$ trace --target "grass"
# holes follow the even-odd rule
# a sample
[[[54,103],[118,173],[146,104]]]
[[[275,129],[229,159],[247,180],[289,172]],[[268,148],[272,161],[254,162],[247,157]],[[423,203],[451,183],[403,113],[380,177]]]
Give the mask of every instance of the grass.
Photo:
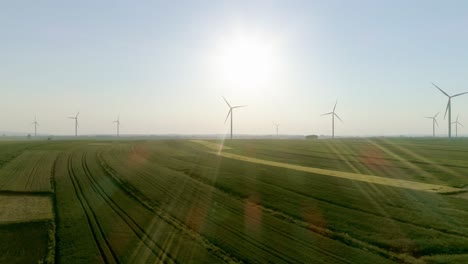
[[[393,182],[409,181],[464,189],[468,182],[468,140],[394,139],[356,139],[352,140],[236,140],[224,142],[224,157],[211,152],[219,150],[215,141],[192,142],[184,140],[92,141],[8,142],[8,150],[0,149],[0,160],[4,157],[0,175],[13,175],[8,178],[20,182],[33,182],[27,187],[13,189],[11,195],[44,195],[33,191],[44,190],[43,178],[49,180],[47,196],[53,195],[56,217],[55,228],[49,228],[45,235],[46,253],[39,258],[53,263],[53,237],[57,237],[55,259],[58,263],[77,263],[158,262],[181,263],[267,262],[316,263],[344,262],[349,263],[439,263],[468,261],[468,206],[464,193],[440,194],[348,178],[330,177],[323,170],[360,175],[375,175]],[[261,164],[228,157],[245,156],[268,161]],[[297,166],[312,167],[320,170],[296,170]],[[17,227],[10,236],[17,232],[19,241],[24,238]],[[291,166],[270,166],[277,163],[285,163]],[[32,180],[24,175],[35,175]],[[0,223],[0,228],[9,229]]]

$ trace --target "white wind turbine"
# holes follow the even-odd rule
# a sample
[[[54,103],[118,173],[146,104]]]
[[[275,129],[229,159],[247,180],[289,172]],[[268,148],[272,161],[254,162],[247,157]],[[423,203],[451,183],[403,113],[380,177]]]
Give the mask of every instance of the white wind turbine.
[[[455,97],[460,96],[464,94],[467,94],[468,92],[459,93],[452,96],[449,95],[439,87],[433,83],[432,83],[435,87],[441,91],[442,93],[448,97],[448,101],[447,106],[444,117],[444,120],[448,111],[448,137],[451,138],[451,123],[452,125],[451,118],[451,99]]]
[[[459,116],[457,115],[456,121],[451,124],[455,124],[456,128],[456,137],[458,137],[458,125],[462,125],[460,126],[464,127],[458,120]]]
[[[424,118],[432,119],[433,127],[433,137],[435,137],[435,127],[436,125],[439,126],[437,121],[436,118],[438,116],[439,112],[434,116],[432,117],[426,117]]]
[[[34,135],[36,138],[37,134],[37,126],[39,126],[39,124],[36,119],[36,117],[35,115],[34,122],[32,123],[34,126]]]
[[[276,136],[279,137],[279,127],[280,125],[275,123],[274,125],[276,128]]]
[[[67,117],[70,119],[74,119],[75,121],[75,136],[77,136],[78,122],[78,118],[79,112],[75,115],[77,116],[71,117]]]
[[[322,115],[322,116],[327,115],[332,115],[332,138],[334,138],[335,134],[334,128],[335,126],[335,116],[342,122],[343,122],[341,118],[335,113],[335,111],[337,104],[337,100],[336,102],[332,112],[327,113],[323,114]]]
[[[116,123],[117,135],[118,138],[120,134],[119,135],[120,121],[120,114],[117,119],[118,120],[113,121],[113,123]]]
[[[248,106],[247,105],[235,106],[231,106],[225,98],[223,97],[224,100],[230,109],[226,117],[225,122],[226,122],[230,115],[230,137],[232,140],[233,136],[233,109],[244,107]]]

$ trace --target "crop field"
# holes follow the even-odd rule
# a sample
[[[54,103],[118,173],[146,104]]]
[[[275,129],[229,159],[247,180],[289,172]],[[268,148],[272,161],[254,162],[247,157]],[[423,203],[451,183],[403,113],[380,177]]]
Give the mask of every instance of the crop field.
[[[9,253],[0,256],[0,263],[34,263],[40,261],[50,263],[284,263],[468,263],[468,140],[377,139],[313,140],[246,140],[208,141],[193,140],[49,141],[18,141],[0,142],[0,184],[0,251]],[[35,253],[22,257],[26,251]]]
[[[52,169],[58,153],[54,151],[41,150],[43,151],[25,151],[10,162],[0,170],[0,191],[25,192],[52,192],[52,187],[51,183],[52,177]]]

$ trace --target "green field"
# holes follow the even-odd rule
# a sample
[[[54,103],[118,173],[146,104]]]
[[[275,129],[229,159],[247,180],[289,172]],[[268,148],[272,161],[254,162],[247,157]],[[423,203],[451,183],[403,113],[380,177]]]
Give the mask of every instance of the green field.
[[[0,252],[9,252],[0,258],[1,263],[34,263],[39,261],[65,263],[268,263],[468,263],[468,140],[394,139],[315,140],[244,140],[199,142],[186,140],[82,141],[0,141],[0,198],[18,202],[18,218],[15,211],[7,214],[9,221],[0,219]],[[394,182],[440,186],[450,191],[440,191],[424,188],[395,187]],[[46,213],[53,208],[53,219],[45,218],[38,210]],[[215,144],[224,144],[224,149],[218,154]],[[50,202],[50,208],[45,205],[33,206],[45,200]],[[352,175],[356,178],[337,177],[333,175]],[[22,258],[26,251],[35,253]]]

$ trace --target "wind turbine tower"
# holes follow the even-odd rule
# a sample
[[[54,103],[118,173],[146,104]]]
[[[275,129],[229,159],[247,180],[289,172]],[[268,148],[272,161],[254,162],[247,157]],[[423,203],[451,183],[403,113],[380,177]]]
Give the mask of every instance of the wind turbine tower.
[[[322,115],[322,116],[327,115],[331,115],[332,117],[332,138],[334,138],[335,134],[334,130],[335,124],[335,116],[342,122],[343,122],[342,120],[335,112],[337,104],[337,100],[336,102],[332,112],[327,113],[323,114]]]
[[[455,124],[456,128],[456,137],[458,137],[458,125],[462,125],[460,126],[465,127],[458,121],[458,117],[460,116],[457,115],[456,121],[451,124]]]
[[[34,122],[32,123],[34,126],[34,135],[36,138],[37,134],[37,126],[39,126],[39,124],[36,119],[36,117],[35,115]]]
[[[274,124],[274,125],[276,128],[276,136],[279,137],[279,126],[281,125],[277,124]]]
[[[79,112],[75,115],[77,116],[71,117],[67,117],[70,119],[74,119],[75,121],[75,136],[77,136],[78,120],[78,118]]]
[[[439,87],[433,83],[432,84],[445,95],[448,97],[448,101],[446,111],[444,116],[444,120],[448,111],[448,137],[451,138],[451,123],[452,125],[451,118],[451,99],[455,97],[463,95],[468,93],[468,92],[465,92],[453,95],[454,96],[451,96],[444,91]]]
[[[223,97],[224,100],[230,109],[226,117],[225,122],[225,124],[230,115],[230,138],[233,139],[233,110],[237,108],[245,107],[248,105],[235,106],[231,106],[225,98]]]
[[[434,116],[432,117],[426,117],[424,118],[432,119],[433,125],[433,137],[435,137],[435,127],[436,125],[439,126],[437,121],[436,118],[438,116],[439,112]]]
[[[120,121],[120,117],[118,116],[117,120],[113,121],[113,123],[116,123],[117,135],[118,138],[120,134],[119,135]]]

